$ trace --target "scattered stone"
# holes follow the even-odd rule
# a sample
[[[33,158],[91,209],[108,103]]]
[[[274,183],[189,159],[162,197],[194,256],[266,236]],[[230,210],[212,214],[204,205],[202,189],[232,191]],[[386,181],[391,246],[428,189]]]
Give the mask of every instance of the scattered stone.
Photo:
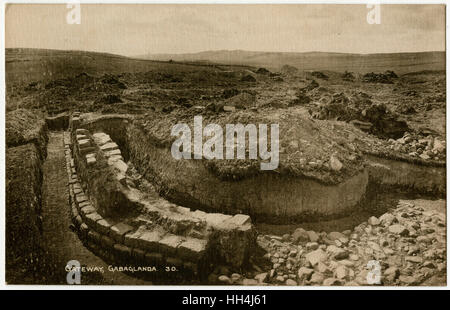
[[[340,171],[342,169],[343,165],[338,158],[334,155],[333,154],[330,158],[330,167],[335,171]]]
[[[319,245],[317,242],[308,242],[306,245],[306,249],[309,250],[314,250],[318,249]]]
[[[348,251],[333,245],[331,245],[327,247],[327,253],[330,253],[331,257],[337,260],[341,260],[349,257],[349,253]]]
[[[292,235],[292,238],[295,243],[303,242],[307,242],[311,239],[310,238],[308,234],[307,231],[302,228],[297,228]]]
[[[291,286],[297,286],[297,282],[292,279],[287,279],[286,281],[286,285]]]
[[[350,254],[349,257],[350,260],[354,261],[358,261],[360,258],[358,255],[354,254]]]
[[[333,278],[328,278],[324,280],[323,283],[324,286],[332,286],[341,285],[341,281],[337,280],[339,279]]]
[[[304,267],[301,267],[298,271],[297,275],[300,282],[304,281],[305,280],[309,280],[314,271],[313,269]]]
[[[226,275],[222,275],[218,277],[218,279],[221,284],[228,285],[232,284],[232,280],[227,276]]]
[[[322,284],[324,280],[324,275],[319,272],[314,272],[311,276],[309,283],[310,282],[312,284]]]
[[[327,237],[331,240],[333,241],[341,238],[345,238],[346,236],[343,234],[339,232],[332,232],[328,233]]]
[[[254,286],[259,284],[257,280],[253,279],[249,279],[245,278],[244,280],[243,278],[242,284],[245,286]]]
[[[326,254],[323,250],[319,249],[314,251],[313,251],[305,255],[306,260],[313,266],[317,265],[319,262],[323,262],[327,259],[327,255]]]
[[[237,273],[233,273],[231,276],[231,280],[234,282],[238,282],[242,277],[241,275]]]
[[[258,274],[254,277],[259,283],[265,283],[263,282],[267,281],[268,277],[268,273],[266,272]]]
[[[388,229],[390,233],[397,234],[402,236],[406,236],[410,233],[409,232],[404,226],[397,224],[396,224],[389,226],[389,228]]]
[[[319,262],[316,268],[318,269],[316,270],[323,274],[327,274],[332,272],[331,271],[326,264],[325,264],[321,262]]]
[[[236,110],[237,109],[233,106],[229,106],[225,105],[226,106],[222,106],[224,107],[222,108],[224,112],[235,112]]]
[[[400,274],[400,272],[398,268],[396,267],[390,267],[384,271],[383,274],[386,278],[388,280],[391,282],[395,281],[398,277]]]
[[[400,275],[399,277],[399,281],[404,284],[409,285],[413,285],[417,284],[417,280],[416,278],[412,276],[408,276]]]
[[[368,223],[373,226],[378,226],[380,224],[380,220],[374,216],[373,216],[369,218]]]
[[[414,263],[422,263],[423,261],[424,260],[420,257],[418,256],[406,256],[405,259],[406,261]]]
[[[341,280],[346,278],[348,274],[348,271],[346,267],[342,265],[341,265],[337,267],[335,271],[335,275],[337,279],[341,279]]]
[[[285,280],[283,276],[282,275],[278,275],[276,278],[276,281],[279,282],[284,282]]]
[[[395,216],[389,213],[386,213],[379,217],[379,219],[382,225],[387,226],[388,226],[395,222],[396,220]]]
[[[311,242],[318,242],[319,238],[319,235],[314,231],[308,231],[305,233],[307,233]]]

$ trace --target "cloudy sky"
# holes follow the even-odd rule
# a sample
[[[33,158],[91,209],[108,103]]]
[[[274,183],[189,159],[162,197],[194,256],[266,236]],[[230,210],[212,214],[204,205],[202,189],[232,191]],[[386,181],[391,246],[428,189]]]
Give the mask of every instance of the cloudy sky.
[[[183,53],[226,49],[230,50],[237,49],[256,51],[273,51],[296,52],[318,51],[360,53],[409,52],[418,51],[445,51],[445,7],[441,5],[381,5],[381,23],[372,25],[367,22],[367,15],[370,10],[364,5],[311,5],[299,4],[277,5],[154,5],[81,4],[81,24],[67,24],[66,16],[70,10],[65,5],[53,4],[47,5],[11,4],[6,7],[6,47],[23,47],[80,50],[107,52],[130,56],[151,53]]]

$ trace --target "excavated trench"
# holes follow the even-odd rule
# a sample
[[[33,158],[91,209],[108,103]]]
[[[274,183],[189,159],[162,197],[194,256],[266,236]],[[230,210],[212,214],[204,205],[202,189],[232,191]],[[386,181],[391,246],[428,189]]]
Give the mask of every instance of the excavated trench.
[[[376,213],[384,209],[377,201],[389,201],[393,193],[410,194],[426,197],[445,197],[446,177],[445,166],[425,166],[418,164],[366,155],[366,159],[368,163],[366,169],[337,185],[326,185],[312,179],[287,176],[276,174],[264,174],[253,176],[237,181],[223,180],[210,171],[200,160],[174,160],[169,149],[150,139],[140,127],[127,116],[105,116],[96,118],[83,124],[83,127],[93,132],[99,131],[107,133],[119,146],[125,161],[131,161],[142,176],[152,184],[160,195],[172,202],[192,209],[229,214],[245,213],[251,216],[255,222],[274,224],[288,224],[321,221],[344,217],[359,211],[366,212],[372,210]]]
[[[150,139],[128,115],[100,116],[82,118],[78,115],[70,119],[71,135],[70,145],[72,154],[71,189],[73,220],[78,228],[81,239],[86,241],[87,246],[108,259],[136,263],[160,261],[162,266],[174,266],[198,277],[209,274],[214,265],[228,265],[237,270],[245,269],[250,255],[256,248],[256,231],[247,214],[251,217],[259,233],[282,234],[293,229],[297,223],[316,231],[340,231],[353,228],[373,215],[379,215],[396,206],[399,199],[410,198],[445,196],[445,167],[433,166],[422,166],[418,164],[367,156],[368,165],[364,170],[338,185],[325,185],[311,179],[304,179],[266,174],[237,181],[226,181],[217,177],[199,161],[192,160],[178,161],[173,158],[167,148]],[[113,168],[113,174],[106,175],[93,168],[106,163]],[[84,148],[80,144],[89,141],[89,148]],[[88,163],[88,157],[95,159],[92,165]],[[111,143],[117,147],[109,148]],[[121,166],[125,167],[121,174]]]

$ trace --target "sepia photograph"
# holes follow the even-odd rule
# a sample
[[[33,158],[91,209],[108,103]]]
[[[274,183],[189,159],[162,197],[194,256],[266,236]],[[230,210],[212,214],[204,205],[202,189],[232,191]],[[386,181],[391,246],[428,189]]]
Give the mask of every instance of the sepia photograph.
[[[24,285],[101,286],[139,286],[284,287],[447,287],[446,128],[446,4],[334,3],[105,3],[69,2],[65,3],[4,3],[4,161],[4,198],[2,205],[6,286]],[[220,303],[188,294],[179,304]],[[256,295],[249,300],[252,304],[266,303],[265,296]]]

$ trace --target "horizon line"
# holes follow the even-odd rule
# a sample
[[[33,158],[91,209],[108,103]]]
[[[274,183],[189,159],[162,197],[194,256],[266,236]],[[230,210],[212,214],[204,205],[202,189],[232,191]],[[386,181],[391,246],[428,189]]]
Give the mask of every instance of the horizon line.
[[[190,55],[203,53],[210,52],[233,52],[237,51],[241,52],[262,53],[267,53],[294,54],[310,54],[315,53],[332,54],[355,55],[359,55],[363,56],[368,55],[393,54],[403,54],[426,53],[433,53],[437,52],[442,53],[442,52],[446,53],[446,50],[435,50],[413,51],[387,52],[364,53],[352,52],[345,52],[323,51],[306,51],[302,52],[284,51],[258,51],[254,50],[234,49],[230,49],[204,50],[196,52],[180,52],[182,53],[166,52],[150,53],[134,55],[127,55],[106,51],[81,50],[79,49],[65,49],[47,48],[25,47],[5,47],[5,50],[12,49],[21,49],[44,50],[55,51],[78,52],[85,52],[92,53],[107,54],[124,57],[131,58],[137,58],[142,57],[148,55]]]

